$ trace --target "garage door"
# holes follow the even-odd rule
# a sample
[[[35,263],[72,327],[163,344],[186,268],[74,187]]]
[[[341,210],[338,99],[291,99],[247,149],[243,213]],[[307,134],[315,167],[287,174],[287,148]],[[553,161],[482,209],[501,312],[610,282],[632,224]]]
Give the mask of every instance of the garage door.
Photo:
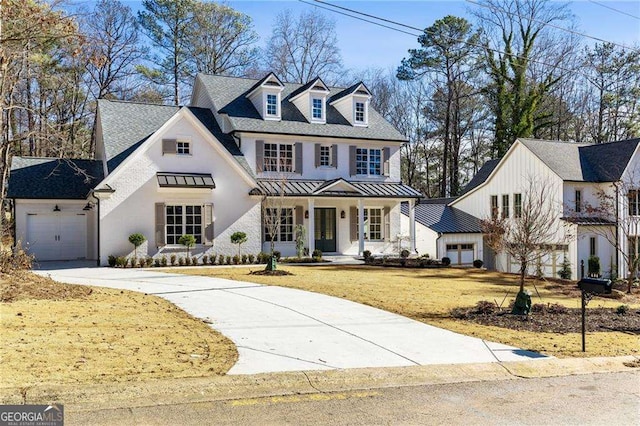
[[[30,253],[39,261],[56,260],[73,260],[86,258],[87,232],[86,214],[67,215],[59,214],[55,215],[39,214],[29,214],[27,218],[27,241]]]
[[[472,264],[474,259],[474,255],[473,244],[447,244],[446,249],[446,256],[451,259],[451,263],[455,265],[468,264]]]

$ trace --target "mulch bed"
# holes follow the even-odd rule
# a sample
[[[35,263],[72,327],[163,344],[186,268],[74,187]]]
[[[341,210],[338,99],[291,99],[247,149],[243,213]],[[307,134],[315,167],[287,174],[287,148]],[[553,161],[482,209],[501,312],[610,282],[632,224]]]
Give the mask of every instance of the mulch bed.
[[[480,313],[475,307],[465,309],[457,308],[451,314],[456,318],[484,325],[494,326],[524,331],[560,333],[581,333],[581,309],[571,308],[565,308],[566,312],[549,312],[545,310],[538,312],[533,312],[528,316],[512,315],[506,311],[490,313]],[[586,327],[588,332],[607,332],[616,331],[640,335],[640,309],[630,309],[624,314],[617,313],[616,309],[606,308],[594,308],[586,310]]]
[[[258,275],[275,276],[279,276],[294,275],[294,274],[287,271],[281,270],[275,269],[277,270],[265,270],[253,271],[248,274],[253,275]]]

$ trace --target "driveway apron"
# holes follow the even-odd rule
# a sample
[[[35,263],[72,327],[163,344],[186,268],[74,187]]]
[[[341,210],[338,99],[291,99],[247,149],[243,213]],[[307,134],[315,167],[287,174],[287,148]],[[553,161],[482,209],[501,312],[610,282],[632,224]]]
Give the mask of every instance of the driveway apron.
[[[235,343],[238,348],[239,358],[228,374],[251,374],[268,372],[441,364],[475,363],[531,360],[547,358],[540,354],[451,332],[378,309],[342,299],[306,291],[216,278],[163,273],[144,269],[88,268],[63,268],[44,265],[37,273],[61,282],[99,286],[137,291],[156,295],[170,301],[195,317],[205,320]]]

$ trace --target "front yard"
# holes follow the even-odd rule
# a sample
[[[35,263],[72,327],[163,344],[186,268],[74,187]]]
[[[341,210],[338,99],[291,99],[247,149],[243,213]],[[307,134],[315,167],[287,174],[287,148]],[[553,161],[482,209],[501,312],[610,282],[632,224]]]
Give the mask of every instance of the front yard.
[[[553,332],[516,330],[454,318],[450,312],[455,308],[473,307],[478,301],[485,300],[501,304],[505,310],[517,291],[517,276],[474,269],[415,269],[381,268],[365,266],[306,266],[280,265],[279,269],[286,269],[295,275],[280,276],[249,275],[250,271],[260,270],[262,266],[251,268],[209,268],[173,269],[169,272],[211,276],[300,289],[317,292],[347,299],[393,312],[449,330],[559,357],[592,356],[640,355],[640,324],[635,330],[590,332],[587,336],[587,353],[581,353],[581,335],[576,332]],[[525,287],[532,292],[532,303],[537,304],[560,304],[570,308],[580,308],[579,292],[575,290],[575,284],[559,284],[555,282],[536,282],[541,299],[533,287],[534,281],[530,279]],[[624,304],[631,306],[629,315],[636,315],[639,319],[640,299],[636,295],[619,300],[595,298],[589,303],[589,309],[601,307],[615,308]]]
[[[158,297],[127,291],[65,284],[24,272],[16,275],[0,275],[0,326],[2,330],[0,350],[0,389],[19,386],[27,392],[32,385],[74,383],[78,385],[114,381],[130,381],[166,377],[193,377],[225,374],[237,361],[237,353],[234,343],[201,321],[192,317],[170,303]]]

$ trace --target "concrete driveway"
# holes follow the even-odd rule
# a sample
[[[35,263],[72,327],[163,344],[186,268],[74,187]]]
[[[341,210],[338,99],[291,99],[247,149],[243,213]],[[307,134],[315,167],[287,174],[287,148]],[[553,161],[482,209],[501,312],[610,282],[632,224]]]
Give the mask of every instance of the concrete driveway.
[[[36,273],[50,276],[57,281],[130,290],[152,294],[165,298],[196,317],[211,321],[211,326],[231,339],[238,346],[239,360],[228,374],[250,374],[266,372],[439,364],[475,363],[544,359],[543,355],[447,331],[378,309],[334,297],[293,289],[213,278],[162,273],[151,270],[79,267],[66,269],[58,264],[44,265]]]

